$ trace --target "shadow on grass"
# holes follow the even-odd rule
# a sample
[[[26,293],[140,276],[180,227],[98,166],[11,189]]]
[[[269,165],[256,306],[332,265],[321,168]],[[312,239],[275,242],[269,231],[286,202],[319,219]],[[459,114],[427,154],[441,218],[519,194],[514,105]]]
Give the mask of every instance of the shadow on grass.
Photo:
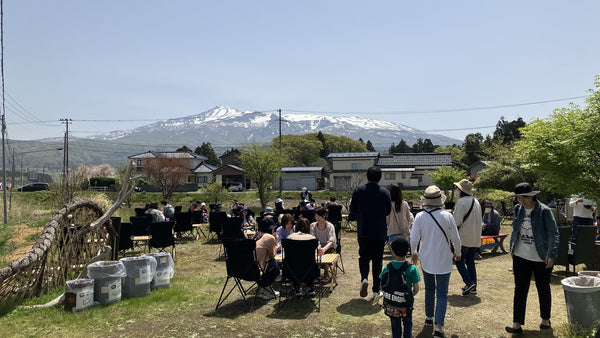
[[[15,302],[11,301],[2,301],[4,302],[0,303],[0,317],[2,317],[11,312],[17,307],[17,304]]]
[[[205,313],[204,316],[209,317],[225,318],[230,319],[235,319],[241,316],[245,315],[249,313],[252,305],[254,301],[253,312],[259,309],[263,306],[267,306],[267,301],[257,298],[256,301],[254,295],[250,296],[246,296],[247,303],[238,295],[232,293],[219,308],[210,312]],[[241,298],[234,298],[238,296]]]
[[[468,307],[477,304],[481,303],[481,299],[477,296],[473,295],[464,296],[460,295],[452,295],[448,296],[448,304],[454,307]]]
[[[349,315],[357,317],[360,317],[377,313],[381,310],[381,306],[373,306],[370,300],[364,299],[353,299],[338,306],[336,310],[340,313]]]

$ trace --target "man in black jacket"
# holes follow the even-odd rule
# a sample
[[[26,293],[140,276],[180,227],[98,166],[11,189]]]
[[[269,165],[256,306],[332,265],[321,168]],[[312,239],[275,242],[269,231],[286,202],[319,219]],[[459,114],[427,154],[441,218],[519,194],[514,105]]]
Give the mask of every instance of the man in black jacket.
[[[377,166],[372,166],[367,171],[367,177],[368,183],[357,187],[353,192],[350,207],[350,213],[356,217],[357,221],[357,231],[359,247],[359,267],[361,275],[361,280],[360,297],[367,297],[369,266],[372,260],[373,298],[377,300],[380,290],[380,282],[379,275],[382,269],[382,265],[383,253],[387,232],[386,216],[390,214],[391,210],[391,201],[389,191],[378,184],[382,175],[381,169]]]

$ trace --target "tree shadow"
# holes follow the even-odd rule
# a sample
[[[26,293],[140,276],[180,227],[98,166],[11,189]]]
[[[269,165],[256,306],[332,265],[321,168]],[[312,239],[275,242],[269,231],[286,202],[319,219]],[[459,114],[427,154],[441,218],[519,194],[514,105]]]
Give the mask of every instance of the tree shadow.
[[[360,317],[377,313],[381,310],[381,307],[377,305],[375,306],[372,305],[371,301],[364,299],[353,299],[338,306],[336,310],[340,313],[349,315],[357,317]]]

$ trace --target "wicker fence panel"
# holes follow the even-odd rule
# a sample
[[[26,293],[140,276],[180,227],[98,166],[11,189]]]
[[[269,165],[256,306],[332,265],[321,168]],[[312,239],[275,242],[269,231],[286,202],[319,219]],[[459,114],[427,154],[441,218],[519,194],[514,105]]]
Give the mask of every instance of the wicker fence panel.
[[[112,246],[114,238],[110,222],[94,229],[89,227],[91,223],[101,217],[103,213],[102,207],[88,199],[74,202],[60,210],[45,226],[38,240],[30,251],[23,257],[0,270],[0,300],[5,301],[9,300],[18,301],[47,292],[65,284],[66,281],[75,278],[86,269],[88,262],[106,245]]]

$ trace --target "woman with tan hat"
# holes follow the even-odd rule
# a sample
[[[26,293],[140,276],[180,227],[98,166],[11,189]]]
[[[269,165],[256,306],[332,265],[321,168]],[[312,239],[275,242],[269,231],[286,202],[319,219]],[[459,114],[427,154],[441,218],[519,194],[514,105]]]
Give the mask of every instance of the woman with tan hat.
[[[453,213],[454,219],[458,229],[462,244],[461,251],[461,259],[455,262],[457,269],[460,274],[465,285],[461,290],[463,296],[477,293],[477,278],[475,262],[475,256],[479,251],[481,245],[482,217],[481,207],[479,201],[474,197],[472,191],[473,185],[467,178],[453,184],[460,190],[460,197],[455,206]]]
[[[559,237],[558,229],[551,209],[537,200],[536,195],[541,191],[534,191],[530,183],[524,182],[515,186],[515,193],[510,197],[516,197],[519,203],[515,206],[512,225],[513,229],[510,241],[510,250],[512,255],[515,286],[514,293],[513,316],[513,325],[504,327],[508,333],[523,333],[522,325],[524,325],[528,293],[532,272],[534,276],[539,300],[541,323],[539,329],[550,329],[551,299],[550,279],[554,262],[556,261],[558,255]]]
[[[425,326],[433,326],[435,321],[435,328],[434,337],[444,337],[443,329],[448,299],[448,288],[452,266],[452,260],[460,259],[460,249],[454,251],[453,247],[460,248],[461,242],[455,222],[452,214],[441,209],[444,205],[445,196],[437,186],[429,186],[425,191],[424,196],[425,200],[423,204],[425,210],[416,215],[410,237],[412,257],[412,263],[417,264],[420,257],[425,287],[425,311],[426,317]]]

